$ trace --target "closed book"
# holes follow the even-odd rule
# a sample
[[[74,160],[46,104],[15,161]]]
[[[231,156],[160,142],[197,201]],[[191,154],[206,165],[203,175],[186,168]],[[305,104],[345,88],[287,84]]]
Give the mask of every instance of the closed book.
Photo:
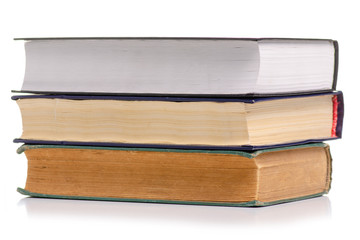
[[[270,38],[255,39],[223,38],[25,38],[26,62],[25,78],[21,91],[25,92],[42,93],[133,95],[165,95],[186,96],[190,95],[219,96],[260,96],[283,95],[317,92],[328,92],[336,89],[336,84],[338,64],[338,46],[337,41],[328,39],[292,39]]]
[[[36,197],[121,201],[215,205],[234,206],[263,206],[320,196],[328,192],[331,180],[331,159],[328,145],[321,143],[311,144],[249,152],[235,151],[164,149],[156,148],[125,148],[103,147],[47,145],[24,145],[18,149],[18,153],[25,152],[28,162],[28,174],[25,189],[19,188],[18,192]]]
[[[57,144],[144,147],[152,147],[190,149],[217,149],[250,150],[267,148],[340,138],[342,130],[343,106],[343,97],[341,92],[269,98],[200,98],[160,97],[145,97],[62,95],[39,95],[13,96],[21,110],[23,126],[23,133],[20,139],[14,141],[34,144]]]

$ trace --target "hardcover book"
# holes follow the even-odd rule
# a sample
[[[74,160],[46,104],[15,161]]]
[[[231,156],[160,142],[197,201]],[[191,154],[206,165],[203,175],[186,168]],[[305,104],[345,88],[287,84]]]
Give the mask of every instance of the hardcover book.
[[[28,174],[25,189],[19,188],[18,192],[36,197],[81,199],[96,200],[127,201],[163,203],[197,204],[235,206],[263,206],[320,196],[329,191],[331,179],[331,159],[328,145],[322,143],[312,144],[256,151],[251,153],[239,151],[158,149],[150,148],[124,148],[77,146],[45,145],[24,145],[18,149],[18,153],[25,152],[28,162]]]
[[[315,92],[328,92],[336,89],[338,58],[338,45],[336,41],[325,39],[247,39],[225,38],[39,38],[25,39],[26,63],[25,79],[21,90],[25,92],[42,93],[90,94],[151,95],[175,95],[179,96],[196,95],[215,96],[284,95]]]
[[[190,98],[168,97],[135,97],[113,96],[43,95],[13,96],[21,110],[23,126],[23,133],[20,139],[14,141],[35,144],[99,145],[108,146],[154,147],[171,148],[202,149],[223,149],[250,150],[266,148],[282,145],[289,145],[340,138],[342,129],[343,107],[343,98],[341,92],[285,97],[248,99],[228,98]]]

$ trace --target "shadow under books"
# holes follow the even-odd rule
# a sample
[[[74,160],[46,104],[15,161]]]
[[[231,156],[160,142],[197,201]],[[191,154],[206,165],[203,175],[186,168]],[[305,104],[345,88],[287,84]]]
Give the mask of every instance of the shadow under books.
[[[79,219],[79,220],[92,218],[106,220],[131,220],[129,219],[171,221],[225,224],[245,224],[249,225],[264,224],[290,223],[294,222],[318,219],[327,219],[331,217],[331,203],[328,197],[324,196],[316,198],[266,207],[249,208],[247,207],[226,207],[204,206],[161,204],[120,202],[97,201],[75,200],[47,199],[28,197],[22,199],[18,202],[19,207],[25,207],[28,218],[54,218],[58,219],[65,218]]]

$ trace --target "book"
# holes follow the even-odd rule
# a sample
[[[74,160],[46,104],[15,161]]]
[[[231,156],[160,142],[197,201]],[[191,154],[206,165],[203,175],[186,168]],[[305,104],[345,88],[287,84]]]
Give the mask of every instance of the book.
[[[131,95],[165,95],[186,96],[190,95],[219,96],[265,96],[320,92],[328,92],[336,89],[336,84],[338,64],[338,41],[326,39],[285,39],[277,38],[250,39],[228,38],[25,38],[26,62],[25,76],[21,92],[44,93]]]
[[[18,153],[24,152],[28,160],[28,174],[25,189],[19,188],[20,193],[36,197],[80,199],[91,200],[130,201],[140,202],[194,204],[236,206],[263,206],[320,196],[328,192],[330,188],[331,176],[331,158],[328,145],[321,143],[310,144],[256,151],[251,153],[239,151],[161,149],[157,148],[128,148],[50,145],[23,145],[18,149]]]
[[[217,149],[250,150],[334,139],[341,138],[343,113],[343,97],[341,92],[335,92],[310,95],[267,98],[242,99],[236,98],[196,98],[162,97],[130,97],[122,96],[38,95],[14,96],[22,114],[23,132],[20,139],[15,139],[15,142],[23,142],[33,144],[54,144],[89,145],[144,147],[203,149]]]

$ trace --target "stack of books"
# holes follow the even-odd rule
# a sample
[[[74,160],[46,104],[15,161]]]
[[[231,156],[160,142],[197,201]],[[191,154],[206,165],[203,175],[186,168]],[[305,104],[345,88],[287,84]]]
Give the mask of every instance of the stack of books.
[[[18,192],[37,197],[193,204],[236,206],[262,206],[319,196],[329,191],[331,180],[331,158],[328,145],[321,141],[341,138],[343,115],[343,94],[336,90],[338,58],[338,46],[336,41],[325,39],[244,39],[222,38],[36,38],[25,40],[26,60],[25,77],[22,88],[13,98],[21,109],[23,128],[23,136],[13,141],[24,143],[17,152],[24,152],[28,160],[28,174],[25,188],[19,188]]]

